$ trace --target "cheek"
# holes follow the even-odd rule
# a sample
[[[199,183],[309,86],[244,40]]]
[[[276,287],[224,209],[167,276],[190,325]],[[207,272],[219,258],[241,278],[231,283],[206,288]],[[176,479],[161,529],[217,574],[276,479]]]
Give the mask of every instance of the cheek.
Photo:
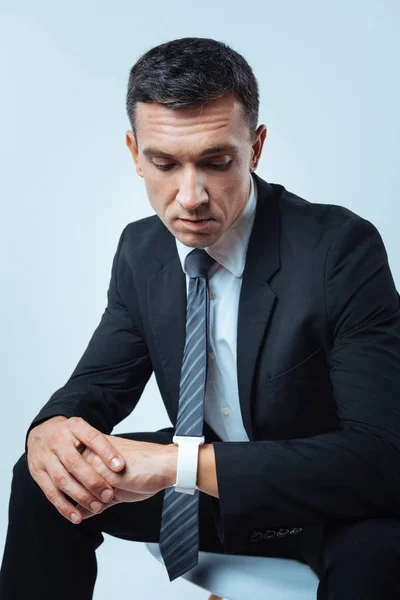
[[[148,199],[153,209],[164,223],[165,224],[170,221],[173,216],[173,208],[170,206],[173,205],[173,201],[169,203],[165,200],[164,196],[156,196],[158,197],[148,195]]]
[[[144,179],[147,197],[152,207],[157,211],[159,207],[163,205],[163,199],[167,195],[168,185],[166,182],[161,182],[155,177],[149,177],[146,175],[145,179]]]
[[[172,218],[178,213],[175,199],[175,194],[169,193],[166,186],[156,186],[146,185],[147,198],[152,208],[164,222]]]

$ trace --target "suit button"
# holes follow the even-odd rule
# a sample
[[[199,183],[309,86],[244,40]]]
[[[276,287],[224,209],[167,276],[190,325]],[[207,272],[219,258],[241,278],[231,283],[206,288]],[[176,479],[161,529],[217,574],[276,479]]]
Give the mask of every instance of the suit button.
[[[258,531],[254,531],[251,535],[250,537],[250,541],[255,542],[257,542],[261,540],[263,536],[262,532]]]
[[[282,528],[278,530],[277,535],[279,537],[283,537],[289,534],[289,529],[283,528]]]
[[[297,534],[301,532],[302,530],[302,528],[300,527],[296,527],[290,530],[290,534]]]
[[[270,539],[276,536],[276,531],[274,530],[267,530],[264,535],[265,540],[266,539]]]

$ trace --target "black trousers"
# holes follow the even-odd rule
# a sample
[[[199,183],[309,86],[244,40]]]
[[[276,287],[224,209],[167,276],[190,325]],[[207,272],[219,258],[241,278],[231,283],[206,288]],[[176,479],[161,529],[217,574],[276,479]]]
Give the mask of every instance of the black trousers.
[[[9,507],[9,521],[0,575],[0,600],[24,600],[28,598],[47,600],[92,600],[97,575],[96,549],[104,542],[103,533],[131,541],[158,542],[164,490],[144,501],[116,505],[76,525],[60,515],[31,477],[24,452],[14,466]],[[400,600],[400,520],[393,518],[372,518],[360,520],[337,520],[307,527],[299,534],[254,544],[251,554],[294,559],[309,565],[319,577],[317,600]],[[216,532],[210,497],[200,491],[199,514],[200,550],[223,553],[223,547]],[[172,442],[173,427],[154,432],[127,433],[114,435],[135,440],[167,444]]]

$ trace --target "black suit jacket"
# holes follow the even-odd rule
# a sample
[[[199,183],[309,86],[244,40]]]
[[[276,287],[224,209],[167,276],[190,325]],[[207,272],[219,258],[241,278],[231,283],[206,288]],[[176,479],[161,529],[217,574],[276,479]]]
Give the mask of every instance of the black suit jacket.
[[[270,184],[253,173],[258,190],[256,214],[248,248],[239,304],[237,339],[237,367],[240,407],[249,442],[222,442],[209,425],[204,425],[205,442],[214,442],[219,499],[212,498],[216,521],[226,553],[252,553],[255,542],[265,530],[296,530],[335,519],[400,515],[400,298],[395,287],[383,242],[375,225],[342,206],[308,202],[277,184]],[[128,224],[122,232],[113,261],[106,309],[83,355],[66,384],[52,395],[27,430],[53,415],[80,416],[106,435],[134,409],[153,370],[172,425],[176,423],[181,365],[185,339],[186,285],[174,238],[156,214]]]

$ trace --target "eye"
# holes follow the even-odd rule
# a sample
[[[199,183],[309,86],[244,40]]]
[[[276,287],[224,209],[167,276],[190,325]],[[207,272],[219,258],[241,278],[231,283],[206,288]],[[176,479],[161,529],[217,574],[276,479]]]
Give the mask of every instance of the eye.
[[[161,165],[154,163],[153,163],[158,169],[163,170],[168,170],[173,166],[175,165]]]
[[[216,170],[222,171],[227,170],[233,161],[231,159],[228,163],[218,164],[213,163],[209,163],[204,166],[206,166],[210,167]],[[160,165],[156,163],[152,163],[159,169],[165,171],[170,170],[174,165],[175,164]]]
[[[224,171],[228,169],[232,162],[232,160],[231,159],[228,163],[218,164],[209,163],[208,166],[220,171]]]

